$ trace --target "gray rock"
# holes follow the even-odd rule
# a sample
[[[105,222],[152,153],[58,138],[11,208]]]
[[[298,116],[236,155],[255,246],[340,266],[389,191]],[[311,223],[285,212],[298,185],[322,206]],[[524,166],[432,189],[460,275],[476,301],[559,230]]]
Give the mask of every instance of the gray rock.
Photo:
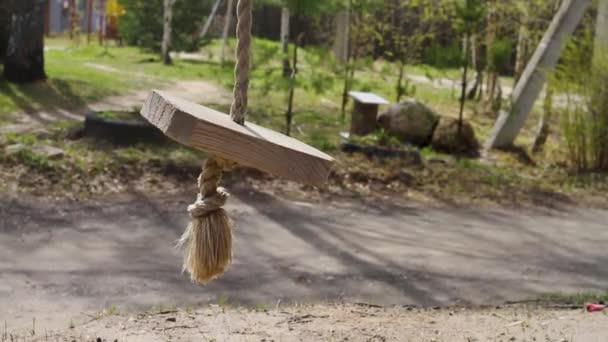
[[[433,133],[436,126],[439,121],[439,116],[433,111],[422,103],[414,99],[409,100],[393,105],[383,112],[379,114],[377,119],[378,125],[382,128],[389,134],[399,138],[402,142],[421,147],[429,145],[432,139]]]

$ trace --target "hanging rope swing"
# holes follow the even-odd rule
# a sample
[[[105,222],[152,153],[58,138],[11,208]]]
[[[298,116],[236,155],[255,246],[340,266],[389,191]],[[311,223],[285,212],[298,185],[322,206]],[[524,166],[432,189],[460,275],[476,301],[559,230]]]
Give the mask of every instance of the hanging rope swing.
[[[248,99],[252,13],[252,0],[239,0],[237,7],[237,36],[234,97],[229,116],[211,109],[154,90],[149,95],[141,111],[142,116],[168,136],[181,143],[207,152],[209,156],[198,179],[199,192],[196,202],[187,208],[192,220],[178,243],[184,250],[184,270],[189,273],[193,282],[204,284],[225,272],[232,261],[232,222],[223,208],[229,196],[227,190],[219,186],[223,172],[238,164],[259,169],[292,180],[311,185],[320,186],[326,181],[333,159],[328,155],[292,138],[254,124],[246,122]]]

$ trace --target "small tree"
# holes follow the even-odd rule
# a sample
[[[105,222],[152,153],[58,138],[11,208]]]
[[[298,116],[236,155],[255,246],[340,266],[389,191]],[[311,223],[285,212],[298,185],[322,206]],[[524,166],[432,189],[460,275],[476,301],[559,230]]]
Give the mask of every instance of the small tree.
[[[288,9],[290,14],[291,12],[296,16],[294,22],[297,23],[299,15],[317,16],[333,8],[334,4],[333,1],[323,0],[281,0],[277,3],[283,7]],[[289,88],[287,102],[287,109],[285,113],[286,125],[286,133],[288,136],[291,132],[291,128],[293,121],[293,112],[295,91],[298,69],[297,71],[298,49],[302,42],[305,33],[300,31],[300,28],[296,25],[291,25],[296,31],[298,37],[294,43],[294,51],[291,68],[291,72],[289,84]],[[286,70],[286,65],[283,65],[283,70]],[[276,3],[277,1],[271,1],[272,3]],[[282,32],[284,35],[286,32]]]
[[[464,109],[466,100],[467,82],[469,62],[469,53],[471,42],[471,35],[477,30],[479,30],[485,11],[481,0],[459,0],[456,4],[456,9],[457,19],[455,22],[455,28],[463,36],[464,42],[464,49],[462,61],[463,70],[462,77],[460,103],[458,125],[458,137],[461,138]]]
[[[163,37],[161,49],[161,57],[164,64],[167,65],[171,64],[172,62],[170,55],[171,42],[172,30],[173,10],[173,6],[177,0],[164,0],[163,23]]]

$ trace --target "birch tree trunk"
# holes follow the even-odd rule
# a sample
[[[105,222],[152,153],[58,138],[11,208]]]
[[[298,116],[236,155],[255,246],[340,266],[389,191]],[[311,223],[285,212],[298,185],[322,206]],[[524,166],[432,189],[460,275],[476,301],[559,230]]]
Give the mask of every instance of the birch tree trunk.
[[[484,67],[481,56],[482,56],[481,48],[478,42],[478,38],[476,34],[472,34],[470,39],[471,45],[471,56],[472,66],[476,73],[474,86],[469,90],[467,97],[470,100],[480,100],[483,94]]]
[[[20,0],[14,2],[14,9],[9,30],[9,36],[4,63],[4,76],[9,82],[20,83],[27,83],[46,79],[44,68],[44,12],[46,0]]]
[[[226,56],[227,41],[230,28],[231,24],[231,20],[233,15],[234,0],[228,0],[228,4],[224,22],[224,26],[222,36],[221,49],[221,53],[220,60],[222,64],[224,64]]]
[[[350,27],[350,9],[348,8],[341,11],[336,15],[336,31],[334,45],[334,55],[337,60],[341,62],[347,62],[348,58],[349,45]]]
[[[528,21],[528,15],[526,12],[521,19],[521,23],[519,29],[516,50],[516,57],[515,70],[514,81],[517,82],[521,76],[523,72],[528,59],[529,34]]]
[[[280,35],[281,43],[281,49],[283,56],[282,60],[283,70],[283,76],[286,78],[291,76],[292,72],[289,59],[288,50],[289,46],[290,26],[290,12],[288,8],[284,7],[281,14],[281,31]]]
[[[172,62],[170,55],[171,44],[172,28],[172,22],[173,16],[172,12],[173,10],[173,6],[176,0],[164,0],[163,37],[161,49],[161,56],[162,60],[165,65],[170,65]]]
[[[516,85],[512,95],[512,107],[510,111],[502,111],[484,145],[485,149],[507,147],[512,145],[524,124],[545,83],[546,74],[552,71],[560,57],[563,43],[565,39],[571,36],[590,4],[592,0],[565,0],[562,4],[528,64]]]

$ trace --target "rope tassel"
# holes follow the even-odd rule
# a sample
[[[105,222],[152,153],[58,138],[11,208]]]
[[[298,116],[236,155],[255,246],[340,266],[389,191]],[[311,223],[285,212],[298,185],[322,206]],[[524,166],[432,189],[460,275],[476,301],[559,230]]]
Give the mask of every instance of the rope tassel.
[[[231,162],[214,157],[209,157],[206,162],[202,172],[198,179],[199,192],[196,202],[188,207],[188,211],[192,219],[188,227],[178,242],[178,247],[184,248],[184,260],[183,271],[189,273],[192,281],[199,284],[204,284],[224,273],[230,265],[232,260],[232,222],[223,208],[230,194],[223,188],[218,187],[223,171],[231,166]]]

